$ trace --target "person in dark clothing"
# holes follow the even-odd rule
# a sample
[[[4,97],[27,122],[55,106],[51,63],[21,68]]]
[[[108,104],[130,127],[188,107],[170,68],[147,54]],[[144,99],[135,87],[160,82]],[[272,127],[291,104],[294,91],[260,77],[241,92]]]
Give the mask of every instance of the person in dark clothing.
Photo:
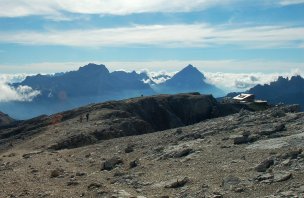
[[[89,120],[89,112],[88,114],[87,112],[86,117],[87,123]]]

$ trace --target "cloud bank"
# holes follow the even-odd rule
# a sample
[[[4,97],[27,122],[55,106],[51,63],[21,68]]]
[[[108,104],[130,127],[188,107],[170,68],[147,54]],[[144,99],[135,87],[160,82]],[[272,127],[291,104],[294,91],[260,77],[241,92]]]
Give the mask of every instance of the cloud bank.
[[[303,4],[304,2],[304,0],[283,0],[279,1],[280,4],[284,6],[288,5]]]
[[[32,101],[35,97],[39,95],[40,93],[39,91],[35,90],[28,86],[19,86],[15,88],[9,85],[9,83],[19,82],[23,80],[26,76],[25,74],[18,74],[14,75],[10,74],[0,74],[0,102],[19,101]]]
[[[269,83],[277,80],[279,76],[287,77],[291,77],[297,75],[304,76],[304,72],[299,69],[295,69],[289,72],[275,73],[262,73],[258,72],[246,73],[235,73],[213,72],[202,72],[206,78],[207,82],[216,86],[222,89],[225,93],[236,92],[240,92],[245,91],[259,84],[263,85],[264,84],[269,84]],[[145,70],[149,77],[157,84],[164,82],[172,77],[178,71],[174,72],[161,71],[159,72],[153,72]],[[151,83],[149,80],[147,83]]]
[[[165,13],[176,12],[186,12],[204,10],[211,7],[220,6],[229,6],[231,5],[246,6],[256,5],[261,6],[266,5],[281,6],[285,6],[293,4],[299,4],[304,3],[304,0],[278,0],[256,1],[228,0],[193,0],[190,2],[183,0],[176,0],[172,1],[164,0],[121,0],[56,0],[49,1],[35,0],[28,0],[24,1],[16,0],[0,0],[0,17],[18,17],[36,15],[46,16],[48,18],[58,20],[61,16],[64,20],[64,13],[89,14],[125,15],[137,13],[144,13],[161,12]]]
[[[12,43],[28,45],[52,45],[67,46],[90,47],[125,46],[151,46],[174,47],[203,47],[232,45],[233,46],[240,46],[246,48],[302,48],[304,43],[304,27],[276,26],[260,26],[236,27],[227,25],[215,26],[207,24],[177,24],[175,25],[137,25],[129,27],[110,28],[90,29],[64,30],[51,30],[42,32],[36,31],[4,32],[0,32],[0,42],[5,43]]]
[[[261,73],[226,73],[216,72],[214,73],[210,72],[206,72],[204,73],[207,79],[210,83],[214,84],[222,89],[227,92],[238,92],[247,90],[253,87],[258,84],[268,84],[271,82],[276,81],[279,76],[287,77],[291,77],[296,75],[300,75],[303,77],[304,72],[298,69],[296,69],[289,72],[275,73],[267,73],[269,74]]]
[[[259,84],[263,85],[264,84],[268,84],[277,80],[279,76],[287,77],[291,77],[297,75],[304,77],[304,72],[299,69],[294,69],[289,72],[262,73],[260,72],[243,73],[239,73],[209,72],[205,72],[201,71],[205,76],[208,83],[215,85],[220,88],[226,93],[233,92],[240,92],[245,91]],[[168,71],[153,72],[148,70],[144,70],[153,81],[158,84],[164,82],[172,77],[177,72],[166,72]]]

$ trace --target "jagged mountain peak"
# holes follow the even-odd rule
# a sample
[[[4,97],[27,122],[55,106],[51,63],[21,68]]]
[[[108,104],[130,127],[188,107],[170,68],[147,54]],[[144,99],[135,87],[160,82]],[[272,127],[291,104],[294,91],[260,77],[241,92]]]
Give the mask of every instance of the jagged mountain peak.
[[[101,64],[90,63],[82,67],[80,67],[78,71],[81,72],[97,72],[110,73],[108,69],[107,69],[105,65]]]
[[[304,81],[303,77],[302,77],[299,75],[294,75],[296,76],[291,76],[290,78],[288,77],[284,78],[283,76],[279,76],[277,80],[278,81],[271,82],[271,84],[279,84],[277,83],[281,84],[284,83],[282,84],[286,83],[284,84],[289,83],[293,83],[300,82]]]
[[[293,75],[290,79],[290,81],[303,81],[304,80],[302,76],[298,75],[294,76]]]

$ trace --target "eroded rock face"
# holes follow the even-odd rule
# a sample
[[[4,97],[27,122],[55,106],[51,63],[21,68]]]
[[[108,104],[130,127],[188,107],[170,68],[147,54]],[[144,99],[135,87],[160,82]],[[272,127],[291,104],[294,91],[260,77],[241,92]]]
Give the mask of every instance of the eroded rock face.
[[[77,120],[78,123],[71,125],[59,133],[54,137],[55,141],[52,145],[48,145],[48,148],[58,150],[75,148],[88,145],[93,144],[99,141],[128,136],[139,135],[174,128],[186,126],[208,119],[228,115],[237,112],[244,107],[243,105],[229,104],[220,104],[210,95],[201,95],[198,93],[188,93],[190,94],[162,95],[135,98],[119,101],[114,101],[91,105],[84,107],[56,114],[56,115],[38,117],[21,123],[0,133],[0,138],[5,139],[12,139],[18,136],[30,136],[37,133],[43,132],[45,128],[55,128],[60,125],[63,125],[70,120]],[[90,115],[88,121],[84,118],[86,114]],[[199,138],[202,136],[198,135],[190,138]]]
[[[82,134],[78,134],[80,135],[71,136],[70,138],[64,139],[64,140],[59,142],[56,144],[49,147],[51,149],[59,150],[62,149],[68,149],[75,148],[87,145],[96,143],[97,141],[95,137],[88,135]]]
[[[216,117],[212,111],[215,106],[219,105],[213,97],[209,95],[183,94],[179,94],[177,95],[161,95],[157,97],[149,97],[141,99],[128,100],[125,104],[119,104],[118,106],[125,111],[130,113],[134,116],[138,117],[150,124],[154,131],[158,131],[192,124],[212,117]]]

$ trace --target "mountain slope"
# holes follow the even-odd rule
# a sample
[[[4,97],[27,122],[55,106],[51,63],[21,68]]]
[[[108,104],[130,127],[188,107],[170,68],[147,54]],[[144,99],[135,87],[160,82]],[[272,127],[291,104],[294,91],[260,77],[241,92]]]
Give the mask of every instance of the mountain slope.
[[[1,112],[0,113],[0,127],[3,126],[11,124],[13,121],[14,123],[14,119],[10,118],[8,115]]]
[[[194,92],[199,92],[205,94],[212,94],[217,97],[223,95],[223,92],[218,88],[213,85],[209,84],[205,82],[206,79],[202,73],[196,68],[191,65],[189,65],[183,69],[179,72],[174,75],[171,79],[169,79],[163,83],[160,84],[155,86],[155,90],[160,93],[173,93]]]
[[[58,198],[69,197],[124,197],[128,198],[159,197],[267,197],[301,197],[304,191],[303,180],[304,153],[302,149],[304,124],[304,113],[297,113],[297,106],[283,106],[272,108],[259,112],[251,112],[243,110],[238,113],[227,116],[204,120],[195,124],[190,123],[202,112],[210,113],[210,107],[218,104],[212,97],[189,94],[171,96],[166,95],[140,98],[88,106],[61,113],[61,120],[44,125],[51,118],[59,118],[58,115],[46,116],[26,121],[17,126],[22,128],[11,134],[12,139],[7,139],[8,133],[4,138],[2,130],[0,140],[10,140],[4,143],[9,145],[0,149],[0,181],[1,197],[54,197]],[[143,129],[156,126],[148,117],[157,118],[161,115],[171,119],[159,118],[166,126],[177,127],[176,123],[184,123],[181,127],[145,134],[140,133],[125,137],[125,132],[136,126]],[[100,133],[107,126],[103,134],[116,134],[115,138],[105,138],[99,141],[85,135],[92,133]],[[79,115],[90,112],[90,121],[79,122]],[[58,143],[65,146],[78,143],[75,147],[52,147]],[[155,107],[163,109],[160,115],[152,113]],[[171,122],[178,117],[180,122]]]

